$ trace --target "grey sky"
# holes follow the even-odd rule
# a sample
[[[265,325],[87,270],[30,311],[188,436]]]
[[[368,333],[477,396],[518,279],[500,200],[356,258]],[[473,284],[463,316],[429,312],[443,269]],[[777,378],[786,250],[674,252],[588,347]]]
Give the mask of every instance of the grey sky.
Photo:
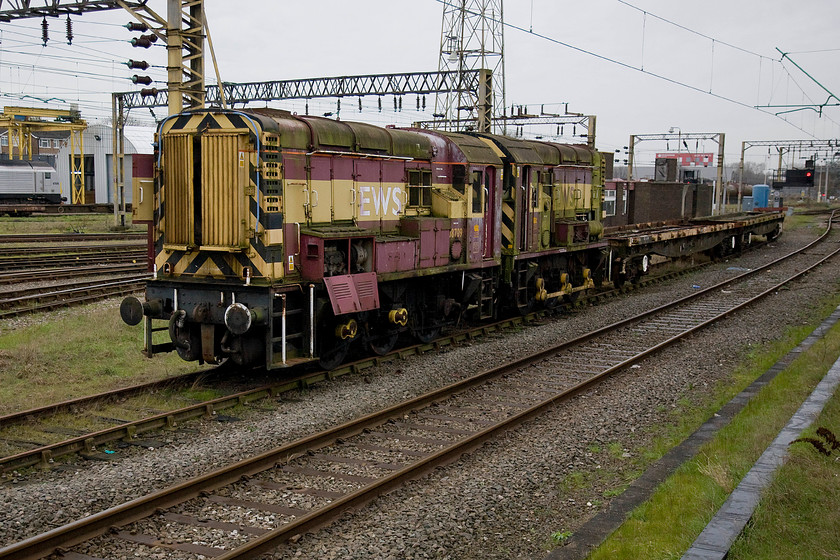
[[[674,126],[685,132],[726,132],[728,162],[738,159],[741,140],[840,138],[840,107],[827,108],[820,119],[812,110],[788,114],[788,122],[749,107],[756,105],[825,102],[829,96],[790,63],[779,64],[778,46],[831,91],[840,95],[840,4],[833,0],[805,0],[796,4],[780,0],[690,3],[664,0],[627,0],[648,14],[616,0],[592,0],[585,2],[537,0],[505,0],[505,22],[627,65],[622,66],[513,28],[505,30],[507,104],[546,105],[546,110],[559,111],[559,103],[569,102],[569,110],[598,116],[598,148],[612,150],[625,146],[631,133],[662,133]],[[223,80],[236,82],[359,74],[436,70],[443,5],[435,0],[326,0],[303,2],[279,0],[206,1],[207,17]],[[37,99],[55,98],[79,104],[89,121],[110,116],[110,92],[135,89],[127,79],[134,72],[119,64],[130,57],[165,66],[165,51],[160,45],[147,50],[131,48],[126,42],[135,35],[115,25],[129,22],[128,14],[117,11],[74,17],[74,46],[66,46],[63,20],[50,19],[50,41],[45,49],[41,44],[40,20],[0,24],[0,100],[7,105],[30,105]],[[394,113],[392,99],[385,99],[381,114],[374,99],[365,100],[360,114],[357,99],[344,99],[340,118],[401,125],[432,116],[433,99],[428,98],[426,114],[415,113],[415,96],[407,96],[401,113]],[[335,110],[335,103],[310,103],[310,113]],[[665,145],[641,145],[643,159],[665,149]],[[656,19],[656,15],[717,40],[710,40]],[[627,66],[682,82],[701,91],[671,83]],[[275,105],[304,112],[303,102]],[[767,153],[751,152],[750,159],[763,164]],[[165,10],[164,0],[148,0],[153,9]],[[147,72],[165,82],[163,68]],[[726,42],[767,58],[727,47]],[[208,81],[216,81],[208,58]],[[700,151],[716,151],[716,146],[696,146]],[[131,115],[152,122],[149,113]]]

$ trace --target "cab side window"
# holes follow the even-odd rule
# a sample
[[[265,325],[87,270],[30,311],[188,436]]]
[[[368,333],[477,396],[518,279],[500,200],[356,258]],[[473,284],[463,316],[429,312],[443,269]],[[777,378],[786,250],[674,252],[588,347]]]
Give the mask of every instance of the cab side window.
[[[472,171],[472,212],[475,214],[479,214],[483,212],[483,196],[484,192],[483,171]]]
[[[452,185],[455,190],[462,194],[465,194],[466,180],[466,171],[465,166],[461,165],[453,165],[452,172]]]
[[[409,198],[408,205],[415,207],[431,207],[432,202],[431,189],[432,182],[431,170],[408,170],[408,188]]]

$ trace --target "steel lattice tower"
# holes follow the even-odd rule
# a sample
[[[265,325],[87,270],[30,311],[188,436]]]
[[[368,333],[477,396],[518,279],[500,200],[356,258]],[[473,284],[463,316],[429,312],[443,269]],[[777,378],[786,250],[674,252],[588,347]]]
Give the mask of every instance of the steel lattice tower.
[[[505,112],[503,11],[502,6],[503,0],[455,0],[444,3],[440,50],[439,71],[464,71],[486,70],[487,87],[477,95],[463,92],[439,93],[436,98],[435,115],[442,115],[441,128],[449,130],[462,130],[470,126],[480,130],[490,131],[493,117],[502,117]]]

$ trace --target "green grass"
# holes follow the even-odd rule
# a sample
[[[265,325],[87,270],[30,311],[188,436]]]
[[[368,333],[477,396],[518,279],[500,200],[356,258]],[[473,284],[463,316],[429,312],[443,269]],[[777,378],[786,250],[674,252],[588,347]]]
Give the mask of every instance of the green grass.
[[[705,526],[748,470],[813,389],[840,353],[840,324],[821,341],[778,376],[711,442],[705,445],[695,459],[685,464],[659,487],[652,498],[633,512],[622,526],[598,549],[590,555],[590,559],[662,559],[679,558]],[[709,415],[709,409],[716,410],[802,339],[812,327],[798,327],[788,332],[783,340],[762,351],[753,350],[748,358],[749,366],[739,371],[730,385],[721,388],[712,405],[680,410],[680,421],[671,426],[646,455],[645,462],[657,457],[691,432]],[[804,558],[796,549],[786,555],[764,556],[762,552],[747,551],[741,558]],[[827,533],[814,535],[816,541],[827,539],[836,544],[836,525]],[[840,302],[840,297],[835,297],[822,308],[819,316],[824,316]],[[836,475],[828,480],[834,487],[829,499],[836,501],[840,492],[837,488],[839,480]],[[777,509],[782,517],[801,514]],[[779,530],[779,526],[771,524],[769,531]],[[835,408],[840,398],[834,398]],[[840,520],[833,515],[835,525]]]
[[[840,509],[836,506],[840,495],[840,450],[830,450],[830,456],[823,455],[809,444],[800,442],[789,446],[789,460],[778,472],[773,482],[764,495],[750,523],[732,548],[728,557],[730,560],[767,559],[840,559]],[[828,404],[819,418],[803,435],[823,441],[816,433],[819,427],[824,427],[840,438],[840,399],[836,395]]]
[[[50,321],[10,330],[0,325],[0,414],[23,410],[101,391],[194,371],[199,366],[181,360],[174,352],[148,359],[142,355],[142,325],[132,327],[124,324],[119,317],[118,302],[114,301],[113,305],[75,308],[72,312],[51,318]]]

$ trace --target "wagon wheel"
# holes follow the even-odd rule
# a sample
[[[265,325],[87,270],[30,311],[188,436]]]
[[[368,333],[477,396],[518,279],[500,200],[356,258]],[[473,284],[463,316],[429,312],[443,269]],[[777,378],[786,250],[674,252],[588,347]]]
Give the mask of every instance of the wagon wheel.
[[[580,295],[583,292],[577,291],[576,292],[572,292],[563,296],[563,301],[566,303],[573,304],[579,299]]]

